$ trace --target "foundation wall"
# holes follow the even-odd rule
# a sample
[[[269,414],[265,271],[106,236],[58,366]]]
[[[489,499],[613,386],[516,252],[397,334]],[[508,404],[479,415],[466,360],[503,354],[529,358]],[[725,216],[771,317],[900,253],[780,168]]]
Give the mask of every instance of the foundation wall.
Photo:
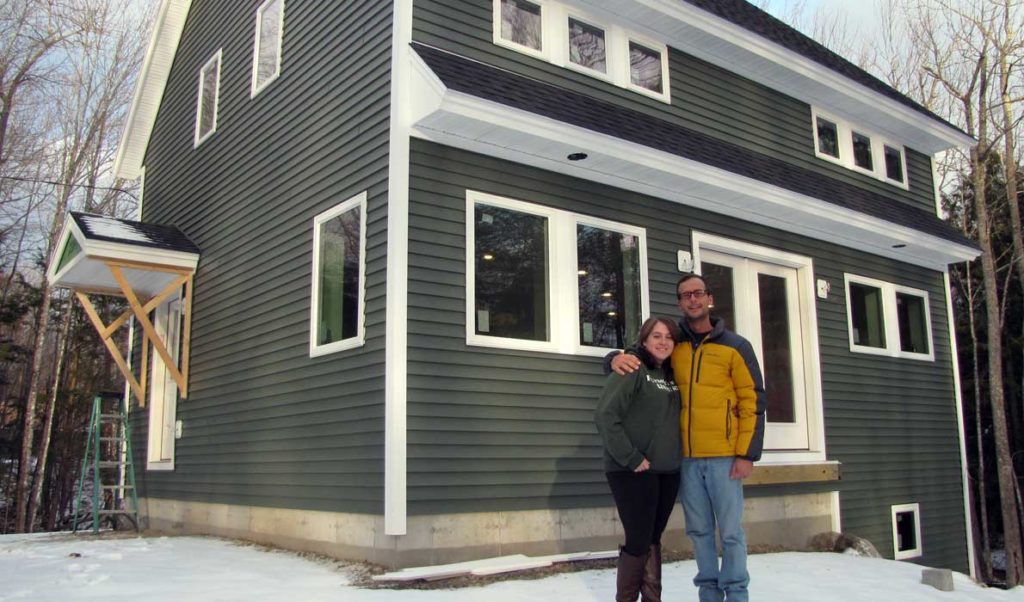
[[[143,497],[139,503],[149,529],[164,532],[223,536],[350,560],[366,561],[394,568],[441,564],[517,553],[541,555],[580,551],[614,550],[622,541],[622,529],[614,508],[600,508],[418,516],[409,517],[406,536],[385,536],[383,516],[212,504]],[[803,549],[812,535],[833,529],[839,509],[831,492],[746,500],[744,521],[749,545],[777,545],[792,549]],[[672,549],[689,550],[681,509],[677,505],[662,543]]]

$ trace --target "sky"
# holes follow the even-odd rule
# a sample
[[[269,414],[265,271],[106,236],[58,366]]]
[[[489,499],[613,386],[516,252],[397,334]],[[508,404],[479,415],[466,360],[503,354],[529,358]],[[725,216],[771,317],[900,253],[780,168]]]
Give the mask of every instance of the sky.
[[[457,602],[516,602],[558,600],[577,602],[605,601],[614,599],[615,573],[613,569],[567,572],[532,580],[509,577],[482,587],[421,590],[367,589],[352,585],[352,567],[215,538],[185,537],[146,537],[112,538],[46,533],[0,536],[0,601],[66,602],[123,600],[213,602],[241,600],[248,602]],[[791,552],[750,556],[751,599],[761,602],[1005,602],[1024,602],[1024,586],[1010,591],[982,588],[960,573],[954,574],[954,592],[941,592],[920,582],[922,566],[910,563],[843,554]],[[693,560],[667,564],[663,574],[665,600],[693,600],[697,596],[691,580],[696,571]]]

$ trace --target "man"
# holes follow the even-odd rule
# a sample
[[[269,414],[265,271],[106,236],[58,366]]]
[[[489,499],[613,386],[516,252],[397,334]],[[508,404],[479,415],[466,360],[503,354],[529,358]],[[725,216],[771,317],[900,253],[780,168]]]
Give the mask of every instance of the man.
[[[746,339],[727,329],[720,318],[712,317],[713,295],[706,282],[698,274],[687,274],[676,283],[678,305],[683,315],[680,325],[684,340],[674,348],[671,361],[675,379],[682,396],[681,424],[683,445],[681,498],[687,533],[693,544],[699,574],[694,579],[701,602],[747,602],[749,578],[746,566],[746,539],[741,523],[743,506],[742,480],[752,474],[754,462],[760,459],[763,442],[766,400],[760,369],[752,347]],[[611,369],[620,374],[636,370],[640,361],[632,354],[622,353],[611,358]],[[722,542],[722,561],[720,567],[715,538],[716,526]]]

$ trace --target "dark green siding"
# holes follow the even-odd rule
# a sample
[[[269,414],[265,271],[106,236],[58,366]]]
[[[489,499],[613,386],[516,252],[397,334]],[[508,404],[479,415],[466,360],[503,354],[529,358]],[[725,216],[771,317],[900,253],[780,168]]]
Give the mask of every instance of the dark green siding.
[[[282,75],[252,100],[250,90],[256,0],[244,2],[193,1],[146,157],[145,221],[178,225],[203,250],[195,285],[190,397],[177,405],[185,436],[176,442],[175,471],[170,473],[140,471],[142,495],[183,500],[337,511],[383,512],[384,318],[391,4],[367,0],[347,3],[343,11],[328,3],[292,2],[286,4]],[[313,217],[364,190],[368,192],[366,346],[315,358],[308,358]],[[219,48],[223,48],[217,132],[193,150],[198,70]],[[146,410],[136,413],[137,458],[145,460]]]
[[[611,503],[600,469],[600,447],[591,416],[602,383],[598,358],[468,347],[465,341],[465,212],[467,188],[647,228],[651,313],[675,316],[676,250],[689,248],[692,229],[812,257],[817,277],[832,282],[831,296],[817,302],[828,459],[842,462],[842,480],[834,485],[841,493],[843,529],[867,537],[884,553],[891,556],[890,505],[920,502],[926,564],[966,569],[964,518],[944,289],[942,274],[768,228],[738,219],[414,139],[411,178],[409,325],[409,506],[411,514],[604,505]],[[937,361],[884,358],[849,352],[843,276],[846,271],[928,291]],[[820,486],[749,488],[752,496],[822,490]]]
[[[418,0],[415,4],[413,37],[415,41],[446,49],[471,58],[638,110],[764,154],[783,159],[819,174],[824,174],[934,212],[935,198],[929,157],[915,152],[906,152],[910,186],[909,192],[815,157],[812,130],[811,108],[807,104],[679,51],[670,48],[669,64],[672,106],[589,76],[551,64],[493,43],[492,0]],[[873,124],[858,124],[868,130]]]

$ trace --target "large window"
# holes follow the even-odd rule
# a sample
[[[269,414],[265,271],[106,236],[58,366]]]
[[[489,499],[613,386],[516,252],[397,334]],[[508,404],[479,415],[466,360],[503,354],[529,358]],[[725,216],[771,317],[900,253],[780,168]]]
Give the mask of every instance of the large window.
[[[222,51],[219,51],[202,67],[199,74],[196,119],[194,145],[197,146],[208,138],[216,131],[217,121],[217,113],[219,98],[219,85]]]
[[[812,120],[814,132],[815,153],[818,157],[905,189],[908,188],[904,150],[902,146],[888,141],[882,136],[840,119],[812,110]]]
[[[365,238],[366,216],[366,194],[362,193],[315,217],[314,228],[310,356],[316,356],[362,345],[364,341]]]
[[[611,348],[622,348],[635,337],[647,309],[645,235],[641,229],[470,190],[467,194],[467,338],[469,344],[553,352],[601,355]]]
[[[574,8],[551,0],[494,0],[494,42],[552,63],[576,70],[662,101],[669,102],[668,51],[664,43],[640,36],[634,32],[589,16]]]
[[[847,274],[845,278],[848,312],[848,321],[851,351],[927,360],[934,359],[927,292],[892,284],[884,281]]]
[[[256,19],[251,94],[253,98],[280,74],[282,50],[284,6],[284,0],[266,0],[257,10]]]
[[[770,461],[824,460],[824,441],[813,286],[813,265],[809,258],[702,233],[694,233],[694,252],[698,272],[702,274],[713,296],[714,305],[713,314],[723,319],[727,326],[750,341],[762,369],[767,400],[764,448]]]

